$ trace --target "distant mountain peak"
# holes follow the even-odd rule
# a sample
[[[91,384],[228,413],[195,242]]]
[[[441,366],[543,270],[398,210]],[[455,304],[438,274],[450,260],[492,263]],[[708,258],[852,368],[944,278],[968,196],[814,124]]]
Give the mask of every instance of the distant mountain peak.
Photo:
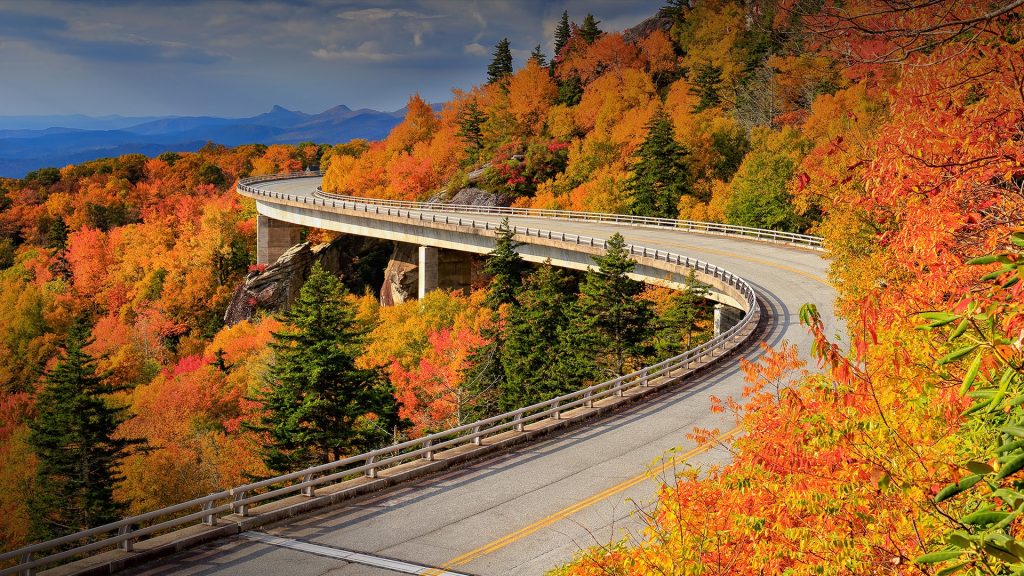
[[[344,113],[353,111],[349,107],[343,104],[338,105],[333,107],[326,110],[321,114]]]
[[[282,106],[276,104],[271,108],[270,113],[288,112],[292,112],[292,111]]]

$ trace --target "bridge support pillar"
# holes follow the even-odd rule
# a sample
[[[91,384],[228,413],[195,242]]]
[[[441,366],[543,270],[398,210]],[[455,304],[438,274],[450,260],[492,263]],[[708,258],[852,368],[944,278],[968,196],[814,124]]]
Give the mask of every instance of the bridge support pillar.
[[[745,314],[744,311],[718,302],[714,307],[714,335],[717,336],[728,330],[739,323]]]
[[[425,246],[420,246],[418,262],[418,298],[421,299],[428,293],[439,288],[447,290],[456,290],[468,294],[471,286],[473,261],[471,253]]]
[[[302,226],[270,218],[262,215],[258,215],[257,222],[257,264],[269,265],[275,262],[282,254],[293,246],[301,242]]]
[[[420,246],[418,252],[419,256],[418,260],[418,299],[423,299],[426,294],[438,288],[438,248],[427,246]]]

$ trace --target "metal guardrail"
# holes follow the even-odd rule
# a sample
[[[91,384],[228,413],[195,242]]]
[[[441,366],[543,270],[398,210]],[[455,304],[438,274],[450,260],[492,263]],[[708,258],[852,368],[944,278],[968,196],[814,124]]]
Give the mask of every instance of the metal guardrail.
[[[618,214],[562,210],[507,207],[500,207],[377,199],[330,193],[324,191],[318,185],[314,194],[323,198],[391,207],[471,214],[493,214],[548,218],[553,219],[617,223],[658,228],[673,228],[692,233],[719,235],[792,245],[823,251],[822,237],[802,234],[719,223]],[[238,188],[252,193],[255,189],[251,185],[255,183],[295,178],[323,176],[323,171],[311,171],[253,177],[240,180]]]
[[[250,506],[291,495],[315,496],[317,488],[363,475],[376,479],[380,470],[421,459],[433,461],[438,451],[469,444],[481,445],[484,439],[513,431],[522,432],[527,424],[548,419],[559,419],[563,412],[580,407],[593,408],[596,401],[613,396],[623,396],[628,389],[648,386],[650,382],[687,368],[704,357],[724,354],[742,342],[738,337],[760,313],[756,295],[752,287],[740,277],[712,264],[665,251],[627,245],[631,254],[697,270],[721,280],[738,291],[749,308],[742,320],[727,331],[700,346],[658,363],[610,380],[545,401],[447,430],[303,470],[227,489],[185,502],[127,518],[60,538],[31,545],[0,555],[0,563],[16,560],[16,565],[0,570],[0,576],[11,574],[32,574],[36,569],[93,552],[115,548],[128,552],[133,551],[133,543],[141,537],[199,523],[214,526],[218,518],[231,514],[243,517],[250,516]],[[413,211],[395,206],[336,200],[276,193],[252,187],[254,183],[315,175],[308,172],[251,179],[238,184],[238,190],[262,197],[348,210],[354,210],[490,230],[498,229],[495,223]],[[515,233],[605,249],[604,239],[515,226]],[[84,544],[83,539],[101,538]]]

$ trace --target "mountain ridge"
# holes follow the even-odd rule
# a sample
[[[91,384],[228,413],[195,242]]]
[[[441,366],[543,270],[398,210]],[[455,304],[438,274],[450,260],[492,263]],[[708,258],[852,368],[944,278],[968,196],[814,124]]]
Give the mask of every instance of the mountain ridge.
[[[276,104],[266,112],[249,117],[189,116],[135,117],[117,115],[98,117],[79,115],[47,116],[0,116],[0,177],[22,177],[29,172],[40,168],[81,162],[103,157],[134,153],[157,154],[168,151],[196,151],[207,142],[233,146],[248,144],[294,144],[306,141],[322,143],[341,143],[355,139],[378,140],[383,138],[404,118],[405,110],[383,111],[365,108],[354,110],[342,103],[313,115]],[[66,126],[45,126],[51,119],[70,124]],[[437,110],[442,104],[433,104]]]

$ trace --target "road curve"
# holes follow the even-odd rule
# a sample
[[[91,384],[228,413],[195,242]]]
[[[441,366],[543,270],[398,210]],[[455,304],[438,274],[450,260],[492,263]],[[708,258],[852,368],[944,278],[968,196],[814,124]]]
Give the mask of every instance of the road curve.
[[[740,397],[744,383],[738,360],[730,360],[692,379],[675,391],[585,425],[460,468],[350,501],[344,505],[274,525],[248,537],[243,533],[136,568],[135,574],[395,574],[402,573],[441,574],[440,567],[454,573],[489,575],[535,575],[570,560],[581,548],[637,536],[643,527],[642,511],[649,508],[659,482],[671,479],[674,469],[725,461],[727,454],[722,448],[698,449],[686,436],[695,427],[729,430],[734,426],[727,416],[709,412],[709,397]],[[818,252],[755,241],[609,223],[569,221],[529,217],[510,217],[511,225],[605,238],[618,231],[630,243],[709,261],[742,277],[758,291],[768,323],[760,338],[772,346],[786,340],[797,345],[807,359],[811,340],[796,318],[801,304],[815,303],[831,333],[842,329],[833,312],[834,291],[826,282],[827,263]],[[262,190],[312,198],[318,179],[306,178],[260,183]],[[498,222],[503,216],[472,214],[473,220]],[[761,353],[757,346],[749,346],[743,355],[752,360]]]

